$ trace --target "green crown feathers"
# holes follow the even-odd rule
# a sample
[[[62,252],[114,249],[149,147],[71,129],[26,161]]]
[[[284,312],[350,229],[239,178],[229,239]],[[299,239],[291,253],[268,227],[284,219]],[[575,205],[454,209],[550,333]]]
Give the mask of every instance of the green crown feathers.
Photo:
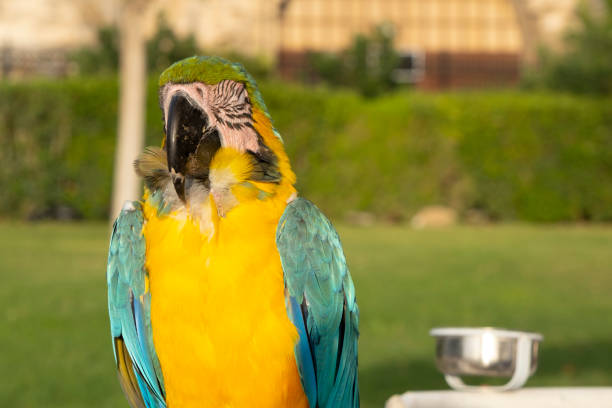
[[[253,78],[240,63],[231,62],[220,57],[212,56],[192,56],[179,61],[173,64],[160,75],[159,82],[160,88],[169,83],[180,83],[201,82],[209,85],[213,85],[225,80],[233,80],[245,84],[249,96],[253,105],[270,117],[262,97]]]

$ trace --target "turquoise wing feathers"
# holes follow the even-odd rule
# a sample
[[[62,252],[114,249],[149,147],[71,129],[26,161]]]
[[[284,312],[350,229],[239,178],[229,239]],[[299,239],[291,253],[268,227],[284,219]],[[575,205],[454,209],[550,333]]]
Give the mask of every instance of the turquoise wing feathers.
[[[286,293],[286,306],[290,318],[298,330],[299,338],[295,351],[296,359],[303,386],[311,408],[346,407],[359,407],[357,350],[358,332],[358,309],[355,298],[355,289],[346,262],[338,235],[328,219],[308,200],[297,198],[288,204],[279,222],[276,240],[283,268]]]
[[[128,201],[115,222],[111,238],[107,269],[108,301],[112,341],[121,385],[132,407],[155,408],[166,408],[163,380],[159,362],[153,345],[150,315],[150,296],[146,283],[145,255],[146,245],[142,230],[144,220],[140,203]]]

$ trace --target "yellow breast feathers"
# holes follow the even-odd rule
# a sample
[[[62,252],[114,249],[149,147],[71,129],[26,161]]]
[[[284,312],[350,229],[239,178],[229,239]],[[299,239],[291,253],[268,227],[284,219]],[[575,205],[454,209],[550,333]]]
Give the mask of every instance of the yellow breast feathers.
[[[290,186],[273,192],[263,183],[247,182],[246,177],[252,170],[247,153],[221,148],[210,165],[210,196],[200,199],[201,208],[179,208],[164,216],[158,216],[156,207],[147,201],[144,206],[146,222],[144,229],[151,296],[151,315],[154,343],[161,365],[169,407],[308,407],[301,385],[294,354],[297,333],[285,310],[283,274],[275,242],[276,227],[288,198],[295,191]]]

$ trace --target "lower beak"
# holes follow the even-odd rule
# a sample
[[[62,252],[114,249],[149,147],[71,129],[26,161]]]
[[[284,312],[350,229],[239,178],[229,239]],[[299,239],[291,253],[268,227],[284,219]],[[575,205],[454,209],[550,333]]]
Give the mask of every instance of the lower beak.
[[[184,202],[185,202],[185,179],[183,175],[179,173],[171,173],[171,176],[174,187],[177,194],[180,199]]]

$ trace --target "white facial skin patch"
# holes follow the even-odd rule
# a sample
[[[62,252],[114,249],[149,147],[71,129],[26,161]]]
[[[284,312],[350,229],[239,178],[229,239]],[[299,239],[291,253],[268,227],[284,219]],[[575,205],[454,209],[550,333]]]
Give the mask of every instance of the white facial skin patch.
[[[203,110],[208,117],[208,127],[216,127],[219,132],[222,147],[231,147],[241,152],[249,151],[258,152],[260,147],[257,134],[252,127],[251,106],[245,86],[241,83],[229,80],[225,80],[215,85],[209,85],[201,83],[177,84],[169,83],[162,88],[161,95],[163,111],[168,112],[170,101],[175,94],[180,93],[187,95],[191,102],[197,104],[199,108]]]

